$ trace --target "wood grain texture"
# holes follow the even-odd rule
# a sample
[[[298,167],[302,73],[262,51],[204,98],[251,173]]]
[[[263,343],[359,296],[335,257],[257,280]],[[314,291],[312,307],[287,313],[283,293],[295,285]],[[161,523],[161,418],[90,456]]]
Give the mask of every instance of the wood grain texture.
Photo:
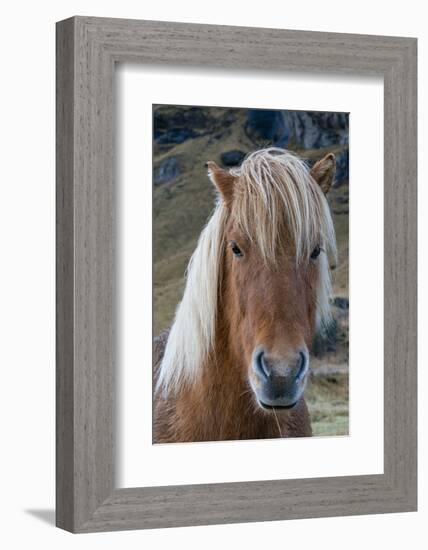
[[[416,270],[416,39],[407,38],[355,35],[143,21],[77,17],[57,23],[57,525],[72,532],[82,532],[287,519],[294,518],[407,511],[416,510],[417,491],[416,412]],[[268,73],[286,71],[381,75],[384,79],[385,105],[385,312],[384,475],[377,475],[186,486],[121,489],[114,488],[115,432],[114,410],[115,386],[115,207],[113,107],[114,101],[114,67],[116,62],[189,66]]]
[[[74,191],[73,181],[74,139],[74,117],[73,100],[74,78],[74,23],[63,25],[61,32],[57,33],[56,50],[58,69],[56,75],[57,108],[56,113],[56,289],[56,469],[56,515],[57,525],[69,530],[73,528],[74,514],[74,485],[73,481],[74,463],[73,451],[74,447],[73,427],[74,409],[74,359],[73,342],[74,326],[73,303],[74,288],[73,273],[74,257],[73,230],[74,218],[73,213]]]

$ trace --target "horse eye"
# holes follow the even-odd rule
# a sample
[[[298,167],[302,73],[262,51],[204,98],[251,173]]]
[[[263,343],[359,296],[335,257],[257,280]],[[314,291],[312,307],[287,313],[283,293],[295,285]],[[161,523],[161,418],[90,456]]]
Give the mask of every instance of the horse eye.
[[[314,260],[318,257],[321,251],[321,249],[319,245],[317,245],[312,252],[310,256],[311,259]]]
[[[234,255],[238,257],[242,257],[243,255],[242,251],[241,250],[235,241],[231,241],[230,245],[231,247],[231,249]]]

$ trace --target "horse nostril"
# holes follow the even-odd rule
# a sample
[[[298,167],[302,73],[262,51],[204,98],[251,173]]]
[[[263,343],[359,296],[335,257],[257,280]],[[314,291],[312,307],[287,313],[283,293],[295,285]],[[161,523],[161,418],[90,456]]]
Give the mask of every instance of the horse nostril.
[[[296,380],[300,380],[303,376],[306,370],[307,362],[307,358],[306,354],[301,351],[299,353],[299,364],[296,376]]]
[[[256,354],[254,363],[256,372],[257,372],[262,379],[266,379],[269,378],[269,375],[266,363],[264,358],[265,354],[263,350],[261,350]]]

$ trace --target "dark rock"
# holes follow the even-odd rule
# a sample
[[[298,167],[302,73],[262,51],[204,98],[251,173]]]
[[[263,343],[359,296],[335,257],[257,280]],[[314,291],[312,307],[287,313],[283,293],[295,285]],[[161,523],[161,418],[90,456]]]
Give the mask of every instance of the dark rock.
[[[286,147],[290,142],[298,147],[306,149],[323,148],[335,145],[346,145],[348,141],[348,113],[292,111],[254,110],[249,110],[247,115],[246,132],[252,141],[258,144]]]
[[[215,135],[222,136],[226,128],[230,127],[236,119],[236,109],[226,109],[221,113],[202,107],[180,107],[164,105],[159,105],[154,107],[153,116],[153,133],[155,142],[160,145],[173,145],[181,143],[189,139],[195,138],[206,135],[211,136]]]
[[[286,148],[291,144],[298,148],[309,149],[325,148],[334,145],[348,145],[348,113],[249,109],[246,113],[245,130],[247,135],[256,147],[273,146]],[[160,145],[173,145],[181,143],[189,139],[207,135],[221,139],[226,129],[230,127],[237,119],[241,111],[237,109],[225,109],[222,113],[201,107],[191,107],[155,106],[153,118],[154,124],[154,141]],[[338,162],[338,181],[344,180],[347,176],[347,158],[345,154]]]
[[[188,128],[195,129],[206,128],[210,117],[209,116],[206,109],[201,107],[186,107],[162,106],[154,110],[154,128],[155,132],[162,133],[171,129],[172,128]]]
[[[223,165],[229,167],[236,166],[240,165],[245,157],[245,153],[239,150],[231,150],[221,154],[221,161]]]
[[[156,185],[164,183],[171,181],[180,175],[180,169],[178,161],[176,157],[169,157],[160,163],[160,164],[155,171],[154,176],[154,184]]]
[[[344,181],[349,180],[349,150],[345,148],[345,150],[336,155],[336,176],[335,178],[338,185]]]
[[[288,118],[291,131],[291,139],[296,145],[305,149],[323,148],[333,145],[344,145],[348,143],[348,114],[344,113],[293,111],[283,111]]]
[[[335,352],[337,344],[338,338],[338,326],[337,321],[333,319],[329,326],[323,328],[316,334],[312,344],[312,351],[313,355],[319,358],[330,352]]]
[[[349,308],[349,299],[346,297],[342,297],[336,296],[333,300],[333,305],[339,308],[340,309],[348,310]]]
[[[290,131],[288,120],[283,111],[257,109],[248,111],[247,120],[245,129],[247,134],[252,141],[261,142],[268,142],[273,145],[280,147],[286,147],[289,141]]]
[[[192,129],[188,128],[172,128],[164,133],[160,134],[157,139],[158,143],[162,144],[166,144],[170,143],[177,144],[182,143],[188,139],[196,136],[196,133]],[[156,138],[156,132],[155,134],[155,140]]]
[[[167,106],[163,106],[154,110],[154,138],[157,143],[162,144],[177,144],[182,143],[188,139],[196,137],[205,131],[209,126],[209,117],[205,109],[198,107],[186,107],[176,108]]]
[[[295,144],[306,149],[311,149],[316,148],[322,132],[317,122],[311,115],[311,113],[303,112],[291,112],[286,114],[289,120],[293,135],[293,140]]]

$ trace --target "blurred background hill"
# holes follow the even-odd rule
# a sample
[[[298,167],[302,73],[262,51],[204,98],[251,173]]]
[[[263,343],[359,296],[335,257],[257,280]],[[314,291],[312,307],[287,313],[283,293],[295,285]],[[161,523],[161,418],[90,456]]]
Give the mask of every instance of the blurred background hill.
[[[172,324],[176,306],[181,299],[185,282],[185,270],[201,231],[213,210],[215,199],[214,189],[206,174],[205,162],[212,159],[225,168],[238,167],[247,153],[266,146],[278,146],[294,151],[311,165],[330,151],[336,155],[337,165],[336,181],[328,196],[335,226],[338,248],[338,260],[332,271],[334,295],[332,306],[334,320],[329,330],[315,338],[311,360],[312,374],[306,393],[312,419],[314,435],[343,435],[348,433],[348,425],[349,293],[348,287],[349,251],[348,227],[349,207],[349,117],[347,113],[273,110],[153,105],[153,162],[154,316],[154,336]]]

